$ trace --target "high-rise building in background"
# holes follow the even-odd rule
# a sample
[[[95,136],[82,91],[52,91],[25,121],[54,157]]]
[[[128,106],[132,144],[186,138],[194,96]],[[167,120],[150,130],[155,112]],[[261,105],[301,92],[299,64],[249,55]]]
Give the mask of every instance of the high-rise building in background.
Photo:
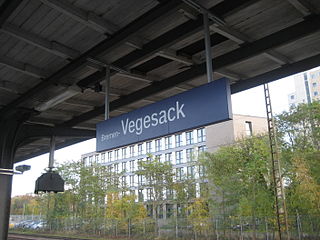
[[[138,196],[137,201],[146,202],[150,201],[150,188],[144,186],[145,178],[135,173],[138,169],[138,162],[147,160],[149,153],[156,157],[161,161],[166,161],[171,163],[175,172],[175,182],[187,178],[195,179],[194,186],[196,193],[195,197],[200,196],[202,182],[200,180],[202,171],[196,161],[196,157],[202,152],[206,151],[213,152],[220,147],[231,144],[237,139],[255,134],[267,132],[267,123],[266,118],[242,115],[234,115],[232,120],[204,127],[177,133],[171,135],[129,145],[102,152],[93,152],[82,155],[81,160],[87,167],[93,164],[101,164],[106,166],[111,170],[119,174],[119,182],[121,185],[128,186],[130,193]],[[173,204],[164,204],[162,218],[170,217],[174,208],[178,208]]]
[[[320,69],[316,70],[301,73],[294,76],[295,92],[288,95],[288,102],[290,107],[293,106],[293,107],[301,103],[310,103],[313,101],[319,100],[320,98]]]

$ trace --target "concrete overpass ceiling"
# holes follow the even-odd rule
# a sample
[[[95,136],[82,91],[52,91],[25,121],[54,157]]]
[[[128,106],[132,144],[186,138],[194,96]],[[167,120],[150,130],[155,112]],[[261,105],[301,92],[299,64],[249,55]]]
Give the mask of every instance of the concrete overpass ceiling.
[[[206,76],[202,18],[198,11],[181,0],[143,0],[139,1],[103,0],[88,1],[84,0],[0,0],[0,116],[7,116],[11,111],[29,110],[33,112],[28,120],[31,124],[50,126],[94,130],[95,124],[103,120],[104,104],[103,82],[104,78],[103,64],[111,64],[110,116],[114,117],[206,83]],[[232,83],[231,89],[233,93],[247,89],[316,66],[320,61],[320,1],[314,0],[200,0],[198,1],[226,23],[222,24],[210,23],[214,78],[229,77]],[[38,137],[24,143],[16,153],[16,162],[47,152],[49,147],[49,138]],[[57,141],[58,148],[88,139],[90,137],[60,137]],[[64,100],[47,108],[42,107],[49,101],[69,90],[72,94]]]

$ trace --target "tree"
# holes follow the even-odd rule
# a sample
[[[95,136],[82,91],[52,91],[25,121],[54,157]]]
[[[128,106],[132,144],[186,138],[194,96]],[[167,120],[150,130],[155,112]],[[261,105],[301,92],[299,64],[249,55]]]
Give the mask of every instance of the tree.
[[[206,168],[211,191],[211,199],[213,210],[213,214],[218,215],[223,215],[224,235],[226,234],[225,230],[230,226],[229,220],[231,216],[246,216],[252,218],[254,233],[254,237],[256,234],[256,223],[255,219],[258,217],[272,216],[274,212],[273,208],[274,204],[272,182],[270,153],[268,139],[264,136],[258,136],[241,139],[232,145],[220,148],[214,153],[206,153],[200,161]]]
[[[151,155],[149,155],[146,161],[142,161],[138,163],[138,169],[137,174],[143,177],[145,180],[144,185],[140,186],[147,190],[148,194],[148,198],[151,202],[152,210],[152,214],[154,219],[156,223],[156,232],[158,227],[157,221],[159,214],[159,209],[165,202],[164,197],[164,193],[173,189],[173,179],[174,175],[173,171],[172,164],[167,162],[160,162],[160,159]]]
[[[126,195],[119,199],[113,199],[111,198],[107,205],[106,213],[106,217],[109,219],[117,221],[116,222],[116,227],[120,226],[120,228],[123,226],[127,226],[128,231],[128,235],[130,238],[131,234],[131,224],[133,221],[138,222],[144,219],[147,215],[146,210],[142,203],[139,203],[135,202],[136,198],[136,196],[132,195]]]
[[[319,214],[320,176],[320,153],[319,149],[320,131],[320,103],[316,101],[310,104],[301,104],[277,116],[278,136],[282,152],[283,165],[285,170],[285,176],[287,184],[287,199],[289,214],[296,214],[296,212],[303,214]]]
[[[276,118],[277,129],[283,148],[286,149],[297,150],[295,149],[306,150],[320,150],[319,140],[320,140],[320,101],[316,101],[310,104],[300,104],[295,107],[291,107],[289,111],[278,115]]]
[[[208,230],[210,226],[209,223],[209,211],[208,204],[206,200],[201,198],[197,198],[187,207],[190,212],[189,216],[188,214],[188,219],[191,223],[193,227],[195,235],[195,239],[197,239],[197,235],[198,235]]]
[[[39,198],[40,197],[29,194],[25,194],[27,195],[16,196],[11,199],[11,210],[10,214],[13,215],[38,215],[41,213],[41,209],[39,208],[38,203]]]

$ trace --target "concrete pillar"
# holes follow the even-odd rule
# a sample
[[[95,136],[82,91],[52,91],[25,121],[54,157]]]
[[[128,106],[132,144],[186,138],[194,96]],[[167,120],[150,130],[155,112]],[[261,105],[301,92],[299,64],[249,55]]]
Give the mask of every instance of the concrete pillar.
[[[8,236],[8,232],[10,213],[11,198],[12,182],[13,166],[14,162],[14,156],[17,146],[17,137],[19,129],[23,122],[23,119],[26,119],[26,114],[19,112],[15,112],[17,113],[12,113],[8,116],[1,116],[0,119],[0,183],[0,240],[7,240]]]
[[[0,188],[0,235],[0,239],[6,240],[8,235],[8,230],[10,213],[11,197],[12,177],[13,176],[8,175],[4,175],[0,173],[0,183],[1,181]]]

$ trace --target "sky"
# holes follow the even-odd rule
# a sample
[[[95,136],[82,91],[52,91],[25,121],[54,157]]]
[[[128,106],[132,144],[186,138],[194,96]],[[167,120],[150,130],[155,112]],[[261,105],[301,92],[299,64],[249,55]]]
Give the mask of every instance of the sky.
[[[266,117],[266,112],[264,95],[263,86],[259,86],[233,95],[231,96],[233,113],[238,114]],[[31,166],[31,170],[21,175],[14,175],[13,179],[12,196],[21,195],[34,192],[35,182],[38,177],[43,173],[45,168],[48,166],[49,157],[48,153],[19,163],[18,165],[26,164]],[[294,84],[293,77],[292,76],[270,83],[269,85],[271,101],[274,115],[288,110],[288,94],[294,93]],[[75,161],[80,160],[81,155],[87,153],[95,151],[95,138],[87,141],[67,147],[63,149],[55,151],[55,155],[56,163],[62,163],[73,160]]]

